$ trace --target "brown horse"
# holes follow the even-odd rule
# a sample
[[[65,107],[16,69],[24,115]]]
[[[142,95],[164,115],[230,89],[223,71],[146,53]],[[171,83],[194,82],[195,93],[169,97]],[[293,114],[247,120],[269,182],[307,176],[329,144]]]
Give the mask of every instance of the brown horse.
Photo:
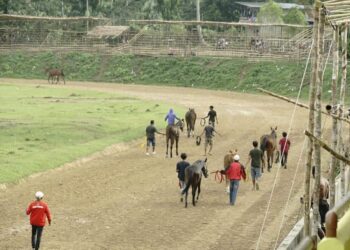
[[[193,165],[187,167],[185,170],[185,187],[183,191],[182,190],[182,195],[186,194],[185,195],[185,208],[187,208],[187,201],[188,191],[191,186],[192,188],[192,203],[194,207],[196,205],[196,201],[198,201],[200,192],[201,191],[200,189],[202,174],[207,178],[208,177],[207,160],[207,159],[203,160],[198,160],[192,164]],[[196,191],[198,190],[197,198],[195,200]]]
[[[166,143],[167,147],[166,152],[166,157],[168,157],[168,156],[169,140],[170,142],[170,156],[172,159],[172,149],[175,141],[176,145],[176,155],[178,155],[178,143],[180,134],[180,130],[183,131],[183,120],[184,119],[180,120],[174,125],[168,125],[166,129]]]
[[[50,78],[51,80],[51,84],[55,83],[54,82],[54,79],[56,79],[56,83],[57,85],[60,79],[61,76],[64,82],[65,85],[65,77],[64,73],[62,69],[50,69],[46,68],[45,71],[47,74],[48,72],[48,81],[50,85]]]
[[[272,165],[274,160],[274,156],[276,149],[277,141],[277,137],[276,133],[277,127],[273,128],[271,126],[271,133],[268,135],[263,135],[260,139],[260,148],[264,154],[266,150],[267,158],[268,170],[269,172],[272,167]],[[264,169],[264,165],[262,168],[262,173]]]
[[[197,116],[194,109],[193,108],[189,108],[189,111],[186,112],[185,117],[187,129],[187,136],[190,137],[192,131],[192,137],[194,137],[194,134],[195,124]]]

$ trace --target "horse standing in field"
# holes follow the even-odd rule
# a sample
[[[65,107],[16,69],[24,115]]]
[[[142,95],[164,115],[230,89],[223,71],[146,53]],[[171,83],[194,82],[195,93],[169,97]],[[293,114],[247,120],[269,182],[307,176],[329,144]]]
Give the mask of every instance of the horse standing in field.
[[[64,82],[65,85],[65,77],[64,73],[62,69],[47,69],[49,68],[45,69],[45,72],[48,73],[48,81],[50,85],[50,78],[51,80],[51,84],[55,83],[54,82],[54,79],[56,79],[56,83],[57,85],[60,79],[61,76]]]
[[[260,148],[264,154],[266,150],[267,158],[268,170],[269,172],[272,167],[272,165],[274,160],[274,156],[276,149],[277,141],[277,137],[276,133],[277,127],[273,128],[271,126],[271,133],[268,135],[263,135],[260,139]],[[264,166],[262,166],[262,171],[263,173]]]
[[[207,162],[207,158],[204,160],[198,160],[195,162],[190,166],[188,166],[185,170],[185,187],[183,191],[182,190],[182,195],[186,194],[185,195],[185,208],[187,208],[187,203],[188,191],[191,185],[192,189],[192,203],[194,207],[199,198],[201,181],[202,177],[202,173],[207,179],[208,175]],[[198,192],[197,197],[195,200],[195,196],[198,188]]]
[[[194,109],[193,108],[189,108],[189,111],[186,112],[185,117],[187,129],[187,136],[190,137],[192,131],[192,137],[194,137],[194,134],[195,124],[197,116]]]
[[[167,146],[166,153],[166,157],[168,157],[168,156],[169,140],[170,142],[170,156],[172,159],[172,149],[175,141],[176,147],[176,155],[178,155],[178,143],[180,134],[180,130],[183,131],[183,120],[184,119],[180,120],[174,125],[171,125],[167,127],[166,132],[166,148]]]

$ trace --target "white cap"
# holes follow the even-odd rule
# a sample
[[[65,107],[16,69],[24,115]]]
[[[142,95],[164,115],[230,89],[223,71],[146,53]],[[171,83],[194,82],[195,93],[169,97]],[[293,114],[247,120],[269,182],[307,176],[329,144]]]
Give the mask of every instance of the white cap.
[[[40,191],[39,191],[35,193],[35,197],[39,199],[42,199],[44,195],[44,193]]]
[[[239,161],[240,160],[240,156],[237,154],[236,155],[235,154],[233,158],[235,161]]]

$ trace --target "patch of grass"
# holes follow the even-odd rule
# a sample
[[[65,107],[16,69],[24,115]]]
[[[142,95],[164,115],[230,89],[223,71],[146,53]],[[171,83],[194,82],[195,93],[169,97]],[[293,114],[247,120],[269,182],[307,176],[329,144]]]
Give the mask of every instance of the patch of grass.
[[[28,86],[0,84],[0,127],[1,131],[0,136],[1,145],[0,150],[0,183],[12,182],[31,174],[59,166],[65,163],[99,150],[109,145],[138,138],[144,135],[145,127],[149,124],[149,120],[154,119],[158,128],[165,127],[164,116],[168,110],[168,104],[143,101],[130,97],[91,91],[74,90],[45,87],[36,88]],[[185,113],[184,109],[176,107],[178,114]]]

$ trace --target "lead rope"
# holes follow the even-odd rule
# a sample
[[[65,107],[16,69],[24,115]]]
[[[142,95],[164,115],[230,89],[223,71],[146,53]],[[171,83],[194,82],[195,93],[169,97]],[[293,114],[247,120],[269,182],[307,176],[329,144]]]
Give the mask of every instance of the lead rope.
[[[300,85],[296,101],[292,115],[291,120],[289,124],[289,127],[286,140],[288,140],[289,133],[293,122],[298,102],[300,97],[301,91],[305,77],[309,62],[311,55],[311,54],[314,41],[313,39],[312,42],[309,53],[307,61],[305,67],[302,79]],[[274,191],[277,181],[277,177],[279,173],[280,167],[278,167],[277,170],[276,174],[275,174],[273,186],[270,195],[267,208],[265,214],[263,222],[261,228],[260,233],[258,238],[256,248],[254,249],[258,250],[259,249],[262,233],[265,226],[266,221],[267,217],[270,207]],[[282,157],[280,157],[280,162],[281,164]]]

